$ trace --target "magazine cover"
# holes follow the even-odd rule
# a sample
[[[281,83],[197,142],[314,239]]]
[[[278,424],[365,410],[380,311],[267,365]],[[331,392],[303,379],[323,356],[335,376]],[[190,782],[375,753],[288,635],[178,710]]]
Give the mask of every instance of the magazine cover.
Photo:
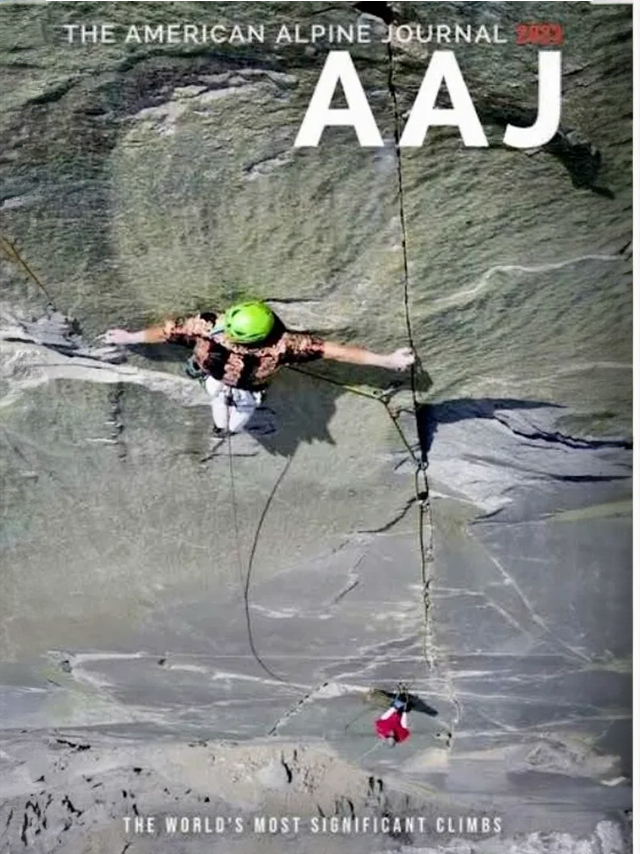
[[[624,2],[20,2],[0,0],[0,853],[74,854],[624,854],[631,851],[632,95],[632,6]]]

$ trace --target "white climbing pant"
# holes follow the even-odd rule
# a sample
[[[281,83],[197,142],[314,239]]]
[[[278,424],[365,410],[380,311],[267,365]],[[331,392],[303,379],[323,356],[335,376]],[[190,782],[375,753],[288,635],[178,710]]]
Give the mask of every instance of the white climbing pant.
[[[242,431],[252,416],[262,399],[262,392],[256,392],[230,387],[212,377],[206,377],[205,388],[210,398],[214,424],[217,428],[234,433]]]
[[[389,718],[398,711],[393,705],[388,710],[381,715],[379,719],[384,720]],[[408,718],[406,710],[401,713],[400,723],[402,727],[407,728],[408,724],[407,723]]]

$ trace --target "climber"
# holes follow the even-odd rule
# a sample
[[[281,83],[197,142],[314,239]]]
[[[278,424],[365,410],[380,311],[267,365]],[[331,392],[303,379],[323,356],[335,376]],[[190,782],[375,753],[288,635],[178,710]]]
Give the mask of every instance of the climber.
[[[195,347],[186,369],[190,376],[201,379],[210,398],[215,431],[219,433],[237,433],[243,429],[262,400],[267,383],[281,366],[297,364],[322,358],[362,365],[376,366],[396,370],[405,370],[414,363],[415,357],[410,348],[400,348],[389,354],[378,354],[359,347],[347,346],[323,340],[307,333],[289,331],[266,303],[255,301],[233,305],[222,315],[204,312],[181,320],[169,320],[160,325],[133,332],[122,329],[109,329],[103,337],[107,344],[126,345],[169,342]]]
[[[409,707],[409,698],[407,694],[398,691],[393,698],[390,708],[379,717],[375,722],[375,727],[377,735],[388,743],[392,747],[399,743],[404,741],[409,738],[410,734],[407,723]]]

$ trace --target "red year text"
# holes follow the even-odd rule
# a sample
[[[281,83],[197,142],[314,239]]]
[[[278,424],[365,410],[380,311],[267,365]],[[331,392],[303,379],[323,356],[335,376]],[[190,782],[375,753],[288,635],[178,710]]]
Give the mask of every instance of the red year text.
[[[559,46],[563,44],[563,30],[561,25],[550,23],[523,23],[516,25],[516,44],[521,45],[552,46]]]

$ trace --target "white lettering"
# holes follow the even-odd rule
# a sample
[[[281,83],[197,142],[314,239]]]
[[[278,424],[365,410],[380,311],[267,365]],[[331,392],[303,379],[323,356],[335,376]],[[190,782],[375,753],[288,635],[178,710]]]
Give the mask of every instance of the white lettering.
[[[279,44],[283,42],[291,43],[293,40],[288,28],[287,25],[282,25],[279,30],[274,43]]]
[[[457,43],[463,41],[467,43],[471,43],[472,39],[472,27],[468,24],[466,28],[459,25],[455,25],[455,38]]]
[[[191,42],[197,45],[198,41],[198,30],[196,25],[188,24],[184,26],[184,42],[187,43]]]
[[[264,43],[264,25],[259,25],[257,28],[252,25],[248,25],[248,41],[251,42],[257,41],[256,42]]]
[[[413,37],[413,31],[411,25],[403,24],[398,26],[395,30],[395,35],[397,39],[400,43],[407,43],[411,41]]]
[[[131,25],[128,29],[127,34],[125,38],[125,43],[128,43],[135,40],[138,44],[142,43],[142,39],[138,31],[137,26]]]
[[[491,43],[491,37],[486,26],[481,24],[478,28],[478,31],[475,38],[475,43],[477,44],[484,41],[486,43]]]
[[[458,126],[465,146],[487,147],[488,143],[462,75],[453,51],[435,51],[426,72],[400,141],[400,147],[421,147],[430,126]],[[441,86],[444,81],[454,108],[450,109],[435,108],[435,103]]]
[[[167,35],[166,42],[169,44],[179,43],[181,39],[180,32],[180,28],[178,24],[169,24],[167,27]]]
[[[325,127],[330,126],[350,126],[354,128],[361,147],[380,147],[384,144],[351,57],[348,51],[330,51],[317,83],[308,108],[294,143],[294,147],[314,147],[318,145]],[[332,109],[330,105],[338,83],[341,83],[348,106],[346,109]]]
[[[162,43],[164,39],[164,31],[162,25],[158,25],[155,30],[149,25],[144,25],[144,42],[147,43],[157,41]]]
[[[67,41],[72,44],[76,39],[76,35],[79,35],[81,44],[94,43],[111,44],[115,43],[114,24],[91,25],[77,24],[67,24],[61,26],[67,33]]]
[[[67,30],[67,39],[70,44],[74,41],[74,34],[75,30],[79,28],[79,24],[69,24],[65,25],[61,25],[63,29]]]
[[[294,143],[294,147],[317,147],[326,126],[353,127],[361,147],[382,147],[384,144],[357,72],[348,51],[331,51],[328,55]],[[423,145],[429,128],[433,126],[451,126],[459,129],[463,142],[467,147],[488,147],[488,142],[453,51],[434,51],[399,142],[400,147],[415,148]],[[504,144],[514,148],[535,148],[546,144],[558,130],[561,114],[561,78],[562,60],[560,51],[539,51],[538,113],[534,124],[526,128],[508,125],[503,138]],[[332,108],[331,103],[339,82],[342,87],[348,108]],[[440,89],[445,84],[452,108],[437,108],[436,103]],[[290,37],[289,31],[283,27],[277,37]]]
[[[500,25],[494,25],[493,31],[494,35],[493,37],[494,43],[499,44],[504,44],[508,42],[508,38],[500,38]]]
[[[556,133],[560,124],[561,108],[561,51],[539,51],[538,57],[539,69],[538,102],[538,113],[535,123],[527,128],[508,125],[504,137],[504,143],[508,146],[522,149],[539,147],[547,143]]]
[[[234,25],[232,28],[231,33],[229,37],[229,43],[232,44],[237,43],[241,44],[245,41],[243,33],[241,27],[238,25]]]
[[[297,816],[285,816],[281,817],[273,816],[254,816],[253,825],[254,833],[285,834],[292,832],[299,833],[301,818]]]

